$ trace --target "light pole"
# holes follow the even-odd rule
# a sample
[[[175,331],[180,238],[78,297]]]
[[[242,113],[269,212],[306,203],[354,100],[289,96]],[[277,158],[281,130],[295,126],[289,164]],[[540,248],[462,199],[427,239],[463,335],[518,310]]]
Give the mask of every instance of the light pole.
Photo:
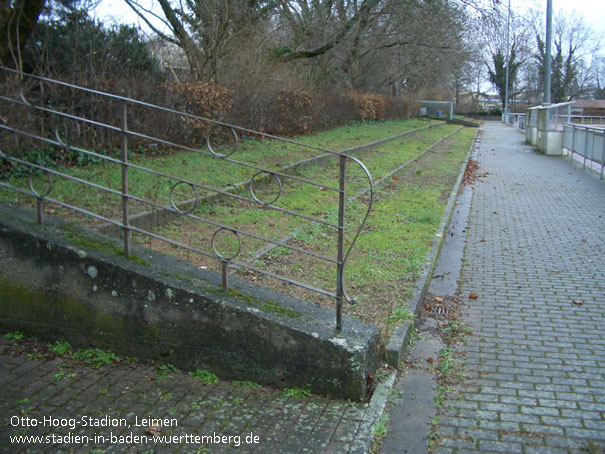
[[[508,2],[507,26],[506,59],[506,64],[505,87],[505,98],[504,113],[505,121],[509,122],[508,121],[508,93],[509,77],[510,55],[511,54],[510,49],[510,0]]]
[[[551,52],[552,30],[552,0],[547,0],[547,8],[546,31],[545,56],[544,69],[544,105],[549,105],[551,102]]]

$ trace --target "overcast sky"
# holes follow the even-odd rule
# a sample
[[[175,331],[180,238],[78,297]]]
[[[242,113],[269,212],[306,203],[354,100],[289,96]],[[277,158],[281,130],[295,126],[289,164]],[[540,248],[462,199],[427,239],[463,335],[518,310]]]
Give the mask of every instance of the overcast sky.
[[[560,10],[570,13],[574,10],[583,17],[587,24],[598,34],[605,35],[605,0],[553,0],[553,10],[555,14]],[[534,0],[538,8],[546,12],[546,0]],[[520,5],[527,4],[527,2],[522,0],[511,0],[511,9],[515,4]]]
[[[556,15],[560,9],[570,14],[574,9],[577,14],[582,16],[587,24],[599,35],[602,37],[602,54],[605,53],[605,0],[552,0],[553,4],[553,12]],[[102,0],[99,4],[94,13],[98,18],[107,21],[112,21],[140,25],[143,29],[147,29],[146,25],[140,21],[136,15],[126,4],[123,0]],[[512,10],[520,12],[532,7],[539,10],[544,11],[544,16],[546,9],[546,0],[510,0]],[[142,0],[142,4],[151,4],[153,0]],[[508,0],[499,0],[502,4],[506,5]]]

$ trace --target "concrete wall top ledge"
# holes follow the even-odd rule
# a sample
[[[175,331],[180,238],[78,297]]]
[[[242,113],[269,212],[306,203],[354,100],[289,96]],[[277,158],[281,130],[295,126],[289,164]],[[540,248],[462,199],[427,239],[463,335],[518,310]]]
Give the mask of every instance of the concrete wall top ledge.
[[[109,348],[120,354],[158,360],[186,369],[206,368],[224,377],[282,386],[309,386],[312,392],[337,397],[358,400],[365,399],[371,385],[369,379],[379,363],[380,341],[378,328],[344,315],[342,333],[335,332],[335,310],[299,300],[236,278],[230,278],[230,290],[222,291],[220,274],[200,269],[164,254],[135,246],[129,258],[125,257],[119,241],[48,216],[39,226],[32,211],[0,203],[0,325],[10,329],[22,329],[47,339],[63,338],[78,346]]]

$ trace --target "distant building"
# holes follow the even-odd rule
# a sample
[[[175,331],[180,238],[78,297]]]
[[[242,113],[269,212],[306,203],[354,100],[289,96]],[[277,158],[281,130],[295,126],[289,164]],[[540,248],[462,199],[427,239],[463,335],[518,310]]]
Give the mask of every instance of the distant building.
[[[501,101],[497,95],[482,93],[484,92],[472,92],[466,91],[458,94],[457,98],[458,102],[456,108],[458,112],[473,112],[477,113],[484,112],[489,112],[501,108]]]
[[[503,108],[502,107],[502,101],[497,95],[493,94],[480,94],[480,97],[478,99],[478,105],[480,110],[487,112]]]
[[[588,100],[582,99],[580,100],[576,100],[572,106],[572,115],[591,116],[605,116],[605,100]]]

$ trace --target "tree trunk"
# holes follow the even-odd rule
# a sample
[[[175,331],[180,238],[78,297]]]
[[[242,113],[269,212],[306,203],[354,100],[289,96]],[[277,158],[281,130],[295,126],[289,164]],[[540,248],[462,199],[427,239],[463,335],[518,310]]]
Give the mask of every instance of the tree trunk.
[[[21,51],[27,42],[32,33],[46,0],[17,0],[11,7],[10,0],[0,0],[0,64],[10,67],[16,68],[20,68],[20,57]]]

